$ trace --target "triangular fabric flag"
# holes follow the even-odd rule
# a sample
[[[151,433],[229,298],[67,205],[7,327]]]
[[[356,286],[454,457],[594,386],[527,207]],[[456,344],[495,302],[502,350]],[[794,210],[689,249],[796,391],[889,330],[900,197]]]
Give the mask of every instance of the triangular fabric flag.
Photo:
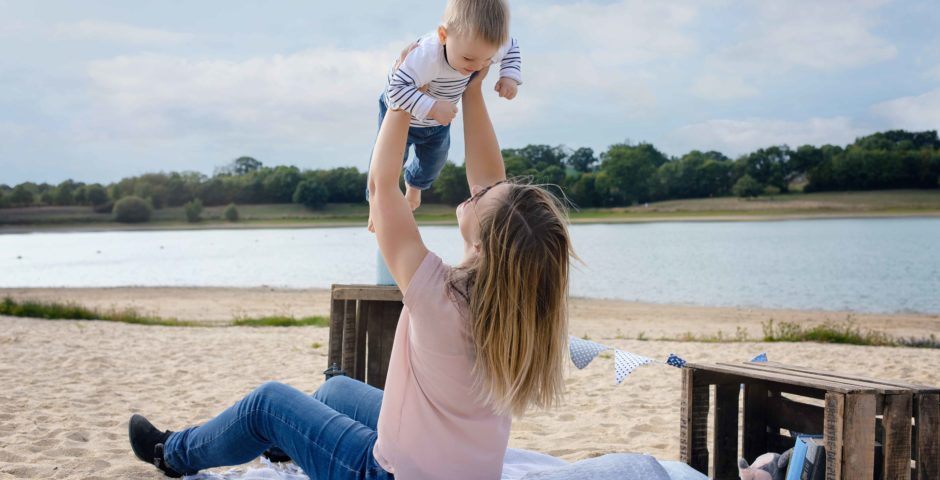
[[[666,364],[677,368],[683,368],[687,362],[683,359],[672,353],[671,352],[666,361]]]
[[[609,349],[610,347],[591,341],[572,336],[569,336],[569,348],[572,361],[578,369],[583,369],[601,352]]]
[[[751,362],[768,362],[768,358],[766,352],[765,352],[758,355],[751,360]]]
[[[653,359],[628,352],[626,352],[619,350],[615,350],[615,380],[618,385],[635,369],[640,366],[653,363]]]

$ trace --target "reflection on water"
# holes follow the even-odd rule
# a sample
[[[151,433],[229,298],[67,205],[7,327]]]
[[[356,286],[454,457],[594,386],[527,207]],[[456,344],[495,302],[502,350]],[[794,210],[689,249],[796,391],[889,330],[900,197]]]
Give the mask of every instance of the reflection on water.
[[[768,307],[886,312],[909,311],[940,313],[940,219],[855,219],[769,222],[726,222],[577,225],[571,228],[575,249],[586,265],[575,265],[570,293],[579,296],[700,305]],[[372,283],[375,279],[375,240],[364,228],[221,230],[18,234],[0,235],[0,287],[185,286],[231,286],[328,287],[333,283]],[[424,243],[450,263],[459,262],[462,248],[456,227],[423,227]]]

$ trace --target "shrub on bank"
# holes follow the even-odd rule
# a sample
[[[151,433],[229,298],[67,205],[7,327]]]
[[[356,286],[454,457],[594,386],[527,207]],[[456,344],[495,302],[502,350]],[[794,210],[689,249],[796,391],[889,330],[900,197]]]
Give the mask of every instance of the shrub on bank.
[[[122,223],[143,223],[149,221],[152,213],[152,208],[149,203],[137,196],[127,196],[119,200],[114,204],[113,211],[113,215],[115,220]]]
[[[184,209],[187,221],[191,223],[197,223],[202,220],[201,215],[203,208],[202,202],[198,197],[192,201],[189,202],[184,205]]]
[[[235,204],[233,203],[227,206],[223,213],[223,217],[230,222],[237,222],[239,219],[239,213]]]

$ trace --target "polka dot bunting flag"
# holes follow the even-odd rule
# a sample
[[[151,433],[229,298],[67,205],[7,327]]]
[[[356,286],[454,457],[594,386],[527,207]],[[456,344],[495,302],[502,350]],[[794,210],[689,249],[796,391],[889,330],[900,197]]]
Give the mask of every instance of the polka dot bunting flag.
[[[615,350],[615,381],[618,385],[635,369],[640,366],[653,363],[653,359],[643,356],[619,350]]]
[[[588,340],[581,339],[573,336],[569,336],[569,348],[572,361],[578,369],[583,369],[601,352],[609,349],[610,347]]]

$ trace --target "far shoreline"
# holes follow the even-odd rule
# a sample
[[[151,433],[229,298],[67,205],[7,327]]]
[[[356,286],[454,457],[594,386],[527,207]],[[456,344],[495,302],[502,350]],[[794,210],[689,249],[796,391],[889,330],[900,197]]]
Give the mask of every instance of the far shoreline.
[[[764,222],[816,220],[940,218],[940,210],[901,210],[895,211],[804,213],[730,212],[717,214],[709,213],[691,214],[687,212],[677,212],[673,215],[667,214],[626,214],[596,218],[589,216],[580,219],[576,214],[570,220],[571,225],[669,223],[692,222],[698,223],[719,222]],[[113,222],[89,223],[90,222],[11,225],[0,225],[0,234],[51,233],[89,233],[123,231],[133,232],[144,231],[250,230],[259,229],[296,229],[365,227],[366,218],[330,221],[282,221],[201,222],[197,224],[181,222],[160,222],[144,224],[121,224]],[[457,226],[456,220],[441,220],[423,219],[419,216],[417,220],[419,226]]]

